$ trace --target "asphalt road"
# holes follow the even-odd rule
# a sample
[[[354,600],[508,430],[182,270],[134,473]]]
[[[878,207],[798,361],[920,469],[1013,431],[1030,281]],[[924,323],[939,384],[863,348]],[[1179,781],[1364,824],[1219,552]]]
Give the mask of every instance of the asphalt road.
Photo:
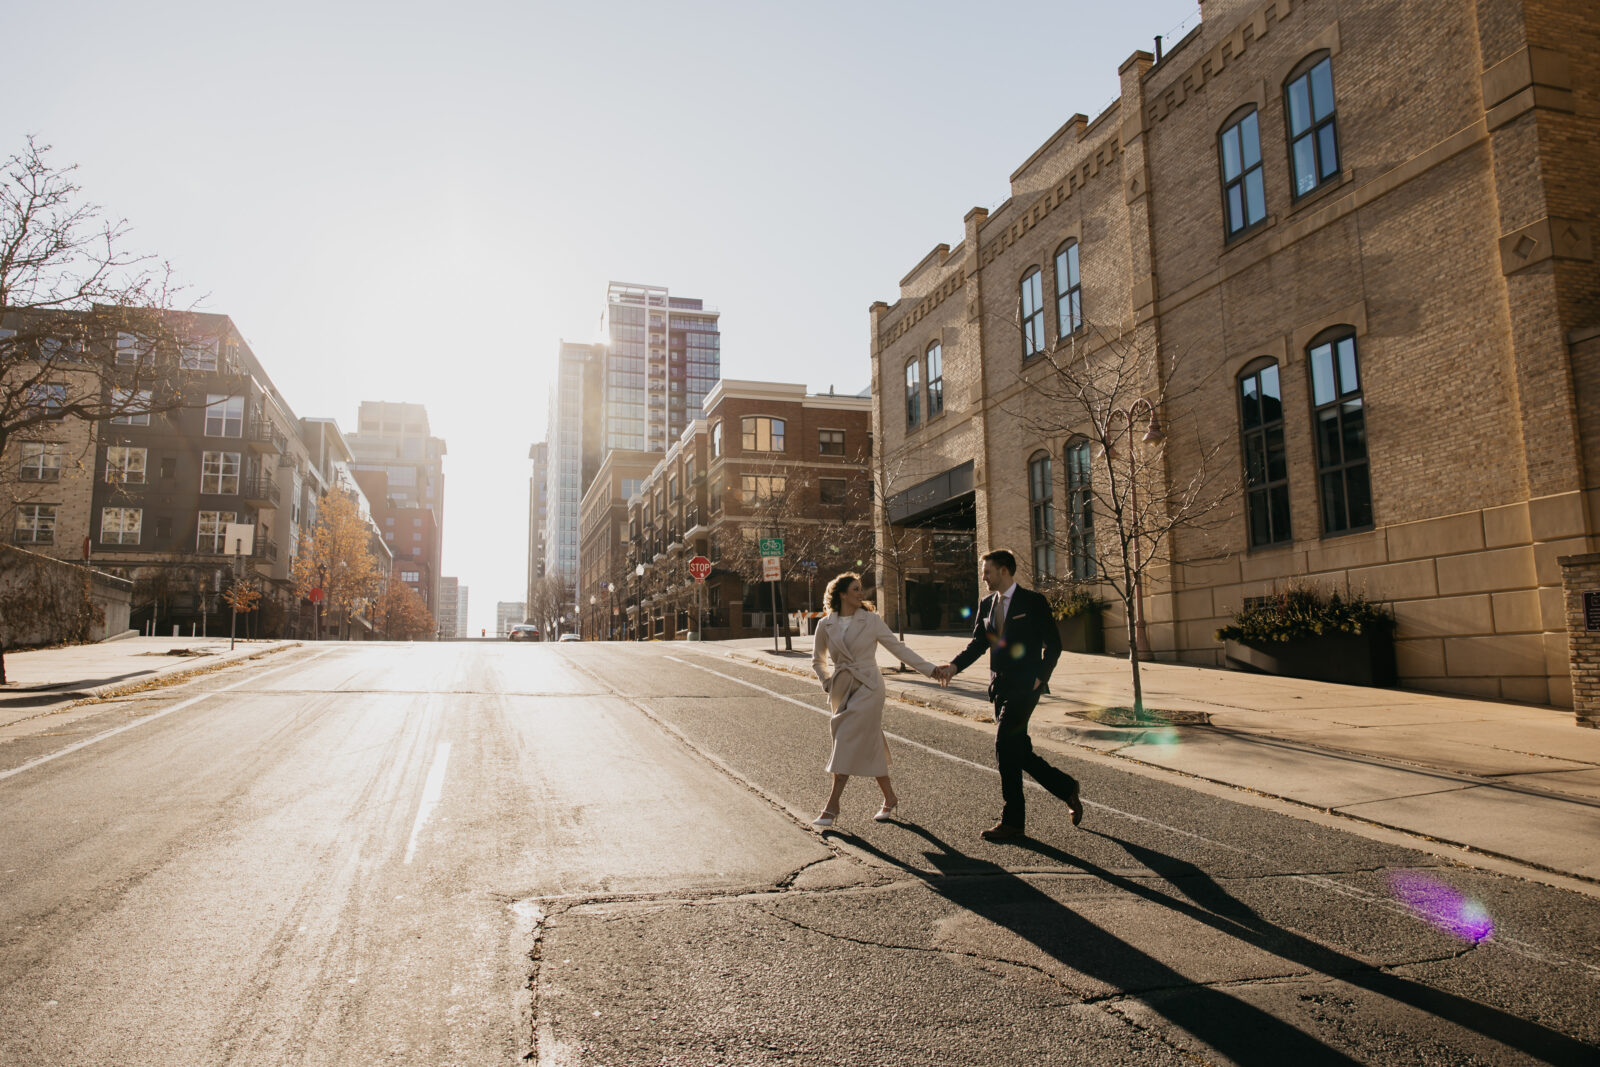
[[[0,1064],[803,1064],[1600,1063],[1600,900],[1465,867],[1164,779],[1047,752],[1083,781],[1089,814],[1076,830],[1056,800],[1030,789],[1029,840],[996,846],[976,837],[999,808],[989,733],[965,720],[893,706],[886,715],[903,818],[875,824],[876,787],[853,782],[838,833],[819,838],[805,827],[825,795],[826,721],[818,687],[685,646],[455,644],[320,646],[115,703],[59,732],[0,745]]]

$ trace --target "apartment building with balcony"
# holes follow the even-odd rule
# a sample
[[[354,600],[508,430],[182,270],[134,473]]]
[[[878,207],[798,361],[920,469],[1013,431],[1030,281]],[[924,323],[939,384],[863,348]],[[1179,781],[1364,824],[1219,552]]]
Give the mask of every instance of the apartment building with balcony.
[[[873,572],[871,398],[808,393],[803,385],[722,379],[705,398],[704,417],[689,424],[627,504],[629,554],[623,566],[630,637],[676,639],[694,633],[710,640],[770,633],[774,607],[785,616],[818,609],[824,584],[842,570],[856,570],[870,580]],[[785,541],[781,581],[763,582],[759,541],[774,537]],[[698,554],[706,557],[714,568],[702,587],[688,574],[687,562]]]

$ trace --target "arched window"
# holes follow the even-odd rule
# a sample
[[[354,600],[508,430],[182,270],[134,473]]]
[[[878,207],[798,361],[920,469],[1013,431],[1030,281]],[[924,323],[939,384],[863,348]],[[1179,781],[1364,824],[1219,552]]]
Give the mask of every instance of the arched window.
[[[783,420],[764,416],[755,416],[742,418],[742,449],[747,452],[784,452],[785,424]]]
[[[943,409],[942,358],[942,344],[936,340],[928,348],[926,353],[927,369],[928,415],[930,419],[942,413]]]
[[[1023,336],[1024,359],[1030,359],[1042,353],[1045,349],[1044,314],[1042,304],[1042,270],[1033,267],[1022,280],[1020,287],[1020,319]]]
[[[1231,237],[1260,223],[1265,217],[1264,181],[1259,141],[1258,115],[1255,108],[1251,107],[1242,114],[1237,113],[1221,133],[1219,139],[1219,158],[1223,191],[1226,234]]]
[[[711,453],[712,457],[719,457],[723,454],[722,447],[722,423],[719,421],[711,426]]]
[[[1267,360],[1250,364],[1239,378],[1241,443],[1244,460],[1247,520],[1250,547],[1255,548],[1288,542],[1292,539],[1289,510],[1286,452],[1279,367],[1275,361]]]
[[[1091,453],[1089,441],[1079,441],[1068,445],[1065,450],[1067,502],[1069,519],[1068,533],[1070,576],[1078,580],[1089,580],[1097,576],[1093,522]]]
[[[1331,72],[1331,59],[1326,53],[1306,58],[1291,76],[1285,88],[1285,105],[1295,197],[1304,196],[1339,172],[1334,91]]]
[[[921,421],[921,397],[920,364],[917,359],[911,359],[905,366],[905,400],[906,426],[908,430],[917,427]]]
[[[1370,527],[1373,523],[1367,446],[1364,422],[1364,407],[1354,331],[1347,326],[1327,331],[1308,347],[1317,450],[1323,534],[1332,534]]]
[[[1054,259],[1058,321],[1058,335],[1062,338],[1069,336],[1083,325],[1081,282],[1079,267],[1079,249],[1076,241],[1069,241],[1056,252]]]
[[[1053,484],[1051,459],[1047,452],[1035,453],[1029,462],[1029,480],[1033,577],[1035,582],[1055,576]]]

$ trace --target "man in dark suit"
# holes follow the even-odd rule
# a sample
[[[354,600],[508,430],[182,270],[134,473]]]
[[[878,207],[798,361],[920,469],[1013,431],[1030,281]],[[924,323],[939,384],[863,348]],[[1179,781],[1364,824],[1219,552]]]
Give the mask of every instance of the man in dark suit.
[[[1062,652],[1059,634],[1046,596],[1015,584],[1016,558],[1009,550],[997,549],[982,556],[982,577],[991,594],[981,602],[970,644],[950,662],[936,669],[934,677],[943,683],[988,652],[990,672],[989,696],[995,707],[997,760],[1004,804],[999,822],[979,835],[994,842],[1024,837],[1025,803],[1022,776],[1024,770],[1069,806],[1073,825],[1080,824],[1083,812],[1078,781],[1035,754],[1026,728],[1040,697],[1049,691],[1048,680]]]

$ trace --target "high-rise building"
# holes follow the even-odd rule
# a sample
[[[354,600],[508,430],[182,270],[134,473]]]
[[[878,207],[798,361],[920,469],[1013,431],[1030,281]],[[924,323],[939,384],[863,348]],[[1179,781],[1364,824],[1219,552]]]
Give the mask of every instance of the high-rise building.
[[[441,637],[452,637],[458,635],[459,626],[458,615],[460,603],[460,593],[459,578],[451,576],[441,576],[439,580],[439,604],[435,612],[437,624],[437,631]]]
[[[418,576],[414,585],[433,613],[438,614],[444,504],[443,456],[447,453],[444,440],[431,436],[425,407],[419,404],[363,401],[359,409],[357,431],[346,436],[354,459],[350,467],[365,492],[397,562],[405,564],[406,573]]]
[[[664,452],[698,414],[705,396],[720,377],[720,337],[717,311],[706,309],[701,299],[671,296],[665,287],[613,282],[608,287],[606,315],[604,450]]]
[[[460,637],[470,637],[469,598],[469,587],[458,583],[457,590],[457,621],[455,636]]]
[[[535,586],[545,573],[545,530],[548,508],[548,488],[549,446],[546,441],[530,446],[529,456],[532,466],[529,482],[528,527],[528,554],[525,602],[530,605],[536,603]]]
[[[509,602],[501,601],[496,604],[496,636],[504,637],[509,634],[511,626],[524,621],[525,613],[525,604],[521,602]]]
[[[544,573],[572,586],[577,572],[579,502],[602,456],[599,428],[603,408],[600,371],[604,346],[563,342],[558,355],[557,380],[551,394],[547,433],[547,487],[544,541]]]

